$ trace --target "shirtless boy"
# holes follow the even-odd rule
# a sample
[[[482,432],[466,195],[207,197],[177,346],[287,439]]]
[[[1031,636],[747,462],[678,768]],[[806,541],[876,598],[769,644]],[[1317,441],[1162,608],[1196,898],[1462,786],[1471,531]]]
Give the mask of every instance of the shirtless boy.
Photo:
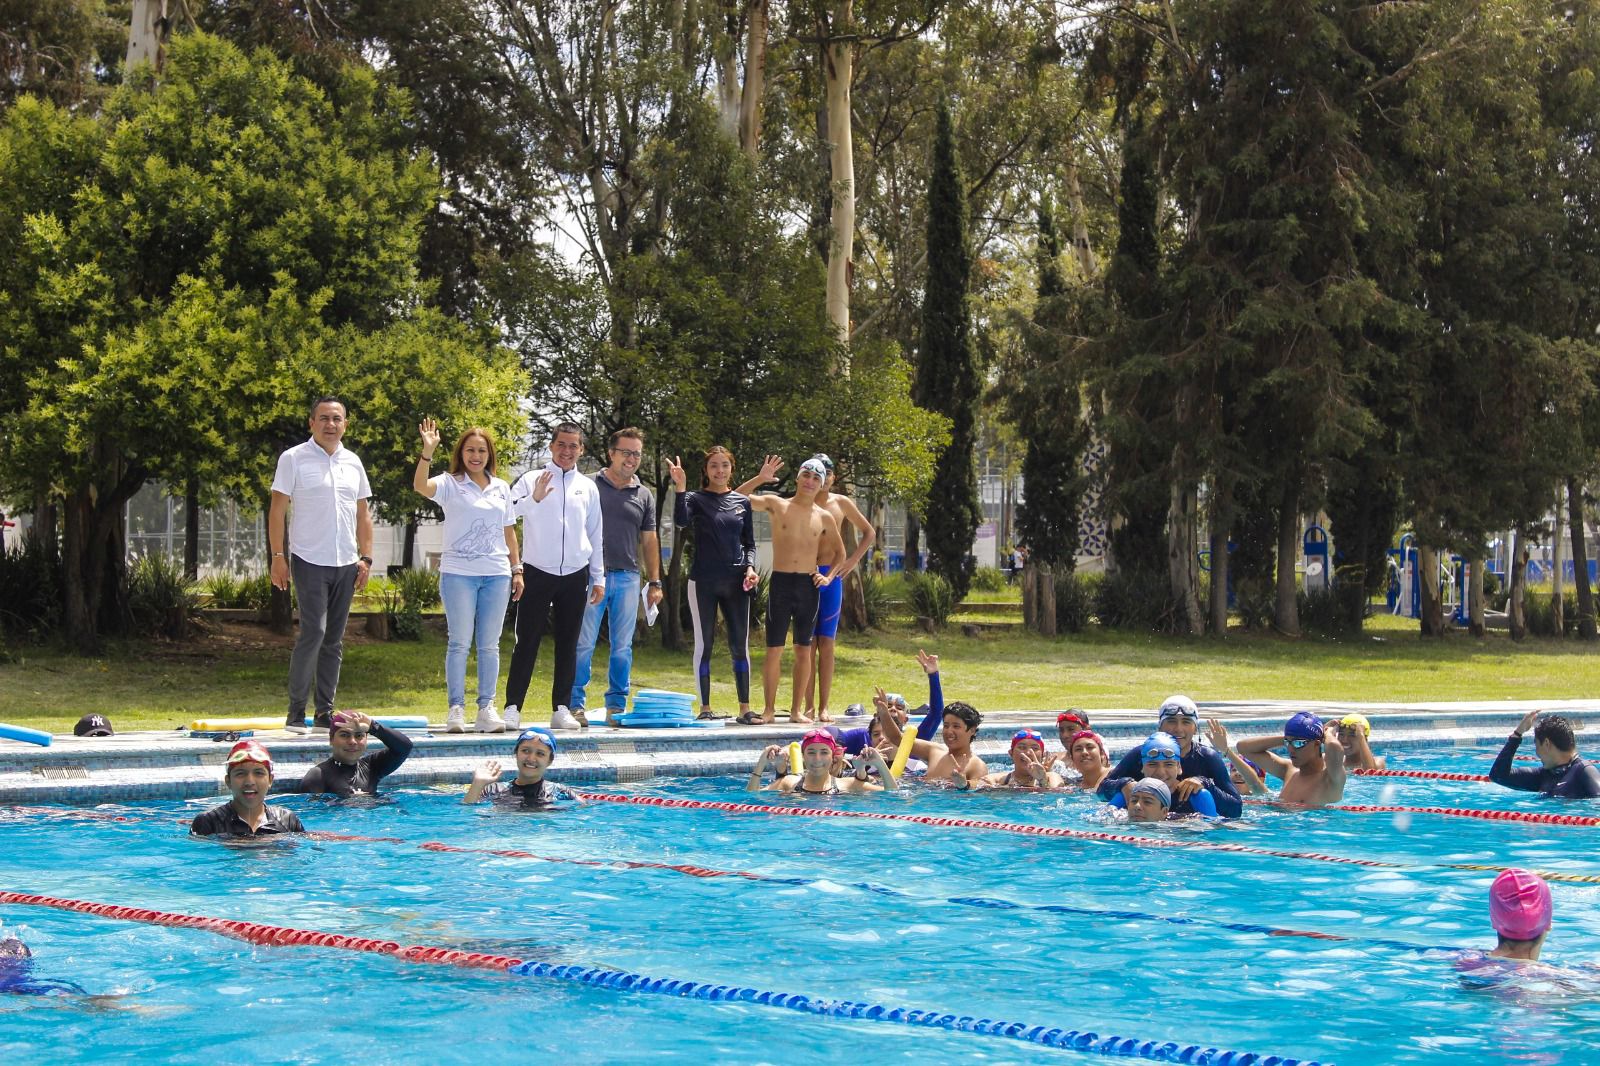
[[[766,655],[763,669],[764,725],[775,722],[775,702],[785,644],[791,627],[794,635],[795,655],[790,722],[810,724],[811,720],[800,708],[812,671],[812,645],[821,589],[836,580],[846,555],[836,518],[815,502],[827,475],[822,462],[809,458],[798,471],[796,494],[790,499],[764,493],[750,498],[751,509],[765,512],[771,517],[773,566],[769,581],[766,626]]]
[[[805,712],[819,722],[830,722],[829,710],[834,670],[836,638],[841,616],[845,577],[852,572],[876,541],[875,529],[852,499],[833,491],[836,479],[833,462],[827,455],[819,453],[811,458],[822,464],[826,472],[825,480],[815,499],[816,506],[826,510],[837,522],[842,535],[845,528],[852,525],[858,532],[858,542],[840,567],[825,566],[818,568],[830,577],[830,583],[820,590],[818,616],[814,634],[815,668],[805,694]],[[777,456],[769,456],[757,477],[738,488],[748,496],[757,486],[774,481],[783,464]]]
[[[963,788],[981,787],[990,769],[971,749],[983,717],[968,703],[957,701],[945,705],[941,737],[943,744],[919,739],[913,742],[912,756],[928,763],[925,781],[947,781]],[[882,702],[875,701],[878,705],[878,721],[885,738],[897,747],[903,732]]]
[[[1268,773],[1284,781],[1278,797],[1279,802],[1315,807],[1337,803],[1342,799],[1346,778],[1344,750],[1337,737],[1325,731],[1322,721],[1311,712],[1300,712],[1287,719],[1282,735],[1248,739],[1238,744],[1237,751],[1242,756],[1254,756]],[[1271,749],[1287,747],[1289,756],[1286,760]]]

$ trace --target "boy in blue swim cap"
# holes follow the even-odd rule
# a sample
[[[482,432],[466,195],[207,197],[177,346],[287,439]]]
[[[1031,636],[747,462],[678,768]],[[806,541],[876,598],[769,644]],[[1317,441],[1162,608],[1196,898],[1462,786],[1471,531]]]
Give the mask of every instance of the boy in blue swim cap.
[[[1346,778],[1344,750],[1334,731],[1326,730],[1320,718],[1309,712],[1300,712],[1288,718],[1281,735],[1253,738],[1240,742],[1236,749],[1242,757],[1254,757],[1269,774],[1284,781],[1278,797],[1280,802],[1313,807],[1327,806],[1342,801]],[[1272,749],[1287,748],[1288,758],[1279,755]]]
[[[575,799],[569,791],[546,778],[546,772],[556,756],[558,742],[551,731],[538,727],[529,727],[521,732],[514,745],[514,757],[517,771],[513,780],[507,784],[499,781],[502,769],[498,760],[489,760],[474,775],[462,802],[470,805],[484,799],[499,803],[508,803],[525,807],[546,807],[557,801]]]
[[[1173,815],[1199,814],[1205,817],[1218,817],[1218,811],[1209,791],[1202,788],[1191,789],[1186,796],[1174,787],[1180,782],[1182,770],[1179,744],[1175,738],[1163,731],[1150,735],[1137,750],[1141,763],[1142,779],[1107,777],[1096,792],[1113,807],[1125,807],[1131,810],[1132,791],[1145,780],[1155,780],[1165,785],[1169,792],[1167,806]]]

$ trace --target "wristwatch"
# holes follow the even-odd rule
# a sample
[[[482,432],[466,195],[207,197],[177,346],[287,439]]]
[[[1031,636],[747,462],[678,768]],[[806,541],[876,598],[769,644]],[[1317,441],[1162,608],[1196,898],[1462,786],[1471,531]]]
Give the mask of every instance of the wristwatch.
[[[364,563],[370,568],[373,564],[373,560],[371,556],[362,555],[358,557],[360,562]]]
[[[658,580],[648,581],[648,587],[658,589],[662,588],[662,582]]]

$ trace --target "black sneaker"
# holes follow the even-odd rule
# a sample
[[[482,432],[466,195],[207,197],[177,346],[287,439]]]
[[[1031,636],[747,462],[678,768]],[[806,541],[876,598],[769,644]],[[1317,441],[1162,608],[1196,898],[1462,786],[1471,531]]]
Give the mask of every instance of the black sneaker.
[[[320,711],[315,714],[312,725],[314,729],[326,732],[331,732],[332,727],[331,716],[332,711]]]
[[[305,718],[303,713],[297,717],[293,715],[288,716],[284,727],[287,732],[304,735],[308,730]]]

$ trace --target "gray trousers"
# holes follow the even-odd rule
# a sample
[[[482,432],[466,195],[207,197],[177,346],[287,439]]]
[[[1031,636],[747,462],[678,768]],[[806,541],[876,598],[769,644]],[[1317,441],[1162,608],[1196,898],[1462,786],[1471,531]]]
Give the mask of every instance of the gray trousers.
[[[352,602],[359,563],[336,568],[314,564],[290,555],[290,567],[299,615],[299,631],[290,662],[288,724],[303,724],[314,678],[316,714],[326,714],[332,711],[341,667],[343,637]]]

